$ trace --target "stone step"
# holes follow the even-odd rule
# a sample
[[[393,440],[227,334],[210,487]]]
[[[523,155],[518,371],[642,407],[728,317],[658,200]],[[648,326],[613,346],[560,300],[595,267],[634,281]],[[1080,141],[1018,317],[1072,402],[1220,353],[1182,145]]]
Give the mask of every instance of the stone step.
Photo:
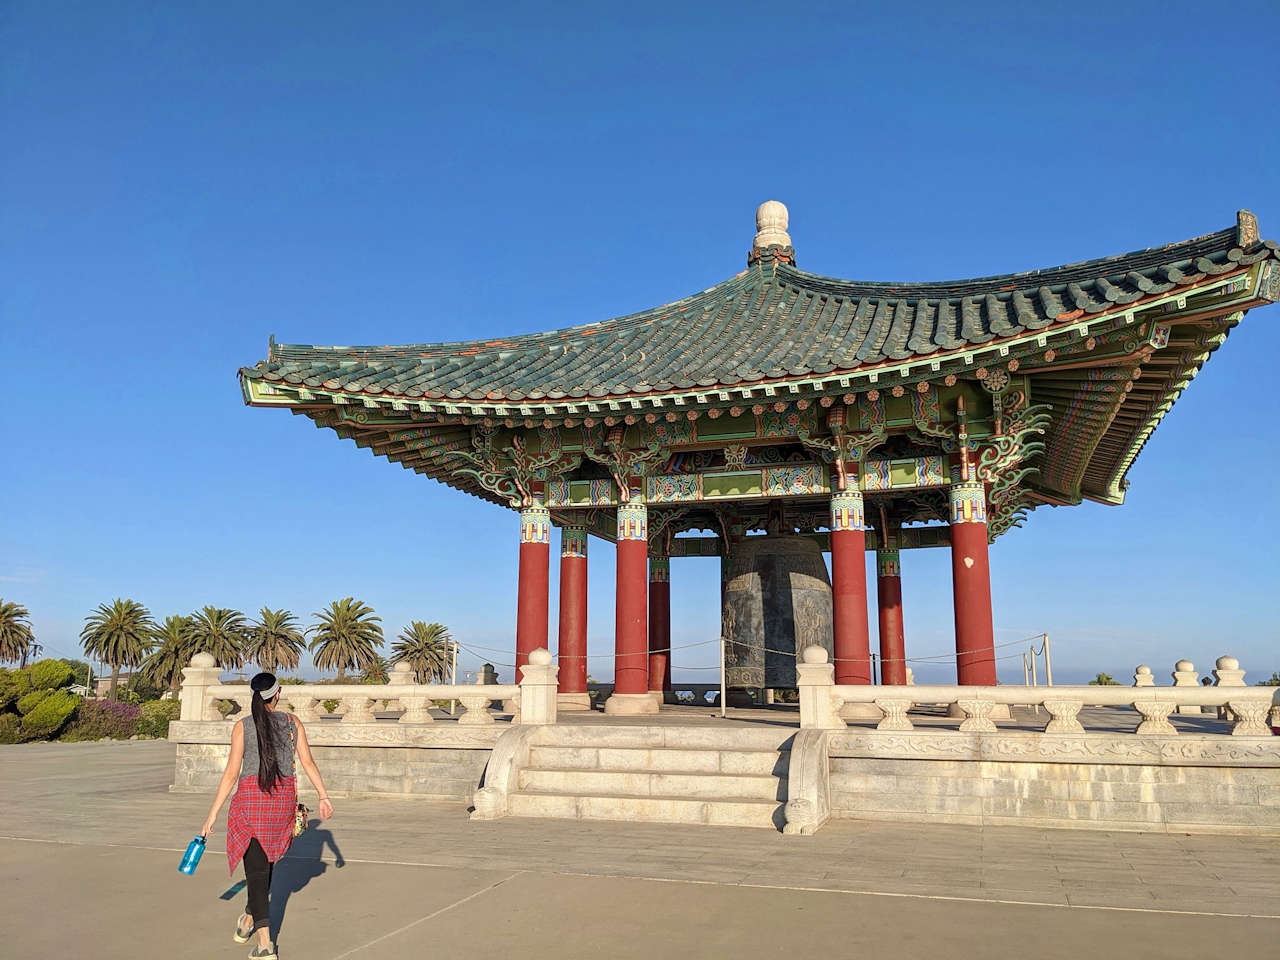
[[[519,773],[519,792],[562,794],[602,798],[624,796],[684,799],[765,800],[782,801],[786,798],[787,780],[770,775],[745,776],[713,773],[601,770],[525,768]]]
[[[744,727],[649,725],[596,724],[590,725],[558,724],[544,728],[538,742],[544,746],[569,747],[575,746],[643,749],[670,748],[704,750],[776,751],[789,749],[789,744],[796,732],[795,728],[774,726]]]
[[[532,746],[529,753],[528,767],[535,769],[558,770],[590,770],[640,772],[715,773],[733,776],[786,776],[790,752],[774,750],[731,750],[586,746]]]
[[[719,800],[642,796],[580,796],[568,794],[523,792],[509,795],[507,799],[507,815],[518,817],[640,822],[706,824],[781,829],[783,804],[775,800]]]

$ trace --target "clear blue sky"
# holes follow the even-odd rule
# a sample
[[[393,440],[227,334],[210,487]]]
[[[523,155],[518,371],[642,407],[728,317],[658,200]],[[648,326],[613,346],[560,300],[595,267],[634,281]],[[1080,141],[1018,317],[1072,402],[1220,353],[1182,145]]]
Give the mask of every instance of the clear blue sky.
[[[38,640],[72,654],[83,618],[97,603],[128,595],[162,616],[210,603],[254,612],[265,603],[307,615],[348,594],[374,605],[393,635],[411,618],[444,621],[464,643],[509,650],[513,642],[517,517],[405,471],[285,413],[243,407],[235,370],[264,356],[267,341],[326,344],[423,342],[539,331],[644,309],[710,286],[743,268],[758,203],[785,201],[802,268],[855,279],[946,279],[1045,267],[1189,238],[1232,225],[1239,206],[1256,211],[1266,236],[1280,237],[1280,8],[1274,2],[1037,4],[560,4],[6,2],[0,9],[0,356],[6,412],[0,490],[0,595],[30,607]],[[1253,680],[1280,669],[1274,387],[1280,354],[1280,307],[1250,313],[1167,418],[1133,469],[1128,504],[1041,510],[992,548],[998,642],[1050,631],[1060,680],[1129,674],[1144,661],[1163,679],[1183,655],[1205,672],[1222,652],[1237,655]],[[952,632],[946,551],[905,555],[908,656],[948,653]],[[674,642],[704,641],[718,635],[715,560],[673,563]],[[591,674],[611,676],[613,570],[609,544],[592,543]],[[680,666],[712,664],[711,647],[677,654]],[[1021,681],[1021,665],[1006,660],[1001,676]],[[946,681],[951,672],[917,669],[918,678]]]

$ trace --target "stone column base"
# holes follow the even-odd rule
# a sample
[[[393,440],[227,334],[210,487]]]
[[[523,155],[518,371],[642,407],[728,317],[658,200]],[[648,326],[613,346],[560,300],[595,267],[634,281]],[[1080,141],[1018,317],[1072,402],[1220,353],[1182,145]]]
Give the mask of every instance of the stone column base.
[[[883,715],[881,710],[873,703],[844,703],[839,710],[839,716],[843,719],[881,719]]]
[[[639,694],[620,694],[616,692],[605,701],[604,712],[609,715],[653,715],[659,713],[659,704],[649,693]]]
[[[988,718],[992,720],[1006,720],[1011,719],[1009,704],[993,704],[992,711],[988,714]],[[963,719],[967,716],[957,703],[953,703],[948,706],[947,716],[953,718],[959,718]]]
[[[590,695],[585,693],[557,693],[557,710],[562,711],[590,711],[592,707]]]

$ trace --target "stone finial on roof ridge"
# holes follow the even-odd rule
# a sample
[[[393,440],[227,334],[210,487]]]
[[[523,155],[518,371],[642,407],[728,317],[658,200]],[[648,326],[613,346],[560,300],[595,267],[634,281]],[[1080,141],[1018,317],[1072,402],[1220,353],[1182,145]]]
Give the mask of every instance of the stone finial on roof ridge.
[[[1247,250],[1257,245],[1261,241],[1258,222],[1256,217],[1250,210],[1242,209],[1237,212],[1237,245]]]
[[[787,231],[789,216],[786,206],[779,201],[769,200],[759,206],[756,212],[757,233],[753,243],[753,249],[762,250],[770,246],[791,246],[791,239]]]

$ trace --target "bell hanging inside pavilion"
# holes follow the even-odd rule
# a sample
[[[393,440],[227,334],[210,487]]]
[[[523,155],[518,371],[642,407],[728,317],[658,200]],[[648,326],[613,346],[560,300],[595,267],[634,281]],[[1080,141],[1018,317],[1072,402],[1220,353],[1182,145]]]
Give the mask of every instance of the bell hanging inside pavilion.
[[[749,536],[736,545],[726,564],[723,610],[727,686],[738,688],[795,688],[797,655],[804,647],[817,644],[833,655],[832,588],[820,545],[810,539],[794,535]]]

